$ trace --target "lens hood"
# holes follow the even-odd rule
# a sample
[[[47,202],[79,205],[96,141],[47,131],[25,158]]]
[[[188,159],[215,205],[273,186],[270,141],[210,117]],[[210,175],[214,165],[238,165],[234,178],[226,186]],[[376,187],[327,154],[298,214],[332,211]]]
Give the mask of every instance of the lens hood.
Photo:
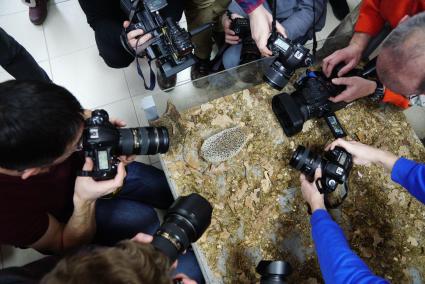
[[[282,93],[277,95],[272,98],[272,108],[277,118],[283,129],[285,134],[290,137],[300,132],[302,129],[304,121],[303,116],[298,105],[288,93]]]

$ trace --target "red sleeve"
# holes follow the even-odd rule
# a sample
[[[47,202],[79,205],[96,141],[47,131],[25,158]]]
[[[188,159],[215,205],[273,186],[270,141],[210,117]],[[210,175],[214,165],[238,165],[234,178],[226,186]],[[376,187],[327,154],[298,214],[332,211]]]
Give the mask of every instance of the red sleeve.
[[[385,89],[384,97],[383,98],[382,102],[389,103],[395,105],[404,109],[406,109],[409,107],[410,103],[410,102],[407,98],[388,89]]]
[[[385,19],[383,18],[379,7],[381,0],[363,0],[360,10],[358,20],[355,27],[355,32],[367,33],[372,36],[374,36],[380,32],[383,27],[385,23]]]
[[[236,1],[242,8],[245,12],[245,13],[249,14],[259,6],[262,5],[265,0],[236,0]]]
[[[27,247],[34,243],[42,237],[47,230],[49,225],[49,221],[47,213],[33,214],[25,214],[25,212],[12,212],[7,213],[5,212],[1,212],[0,221],[0,244],[6,244],[21,247]],[[21,209],[25,211],[25,207]]]

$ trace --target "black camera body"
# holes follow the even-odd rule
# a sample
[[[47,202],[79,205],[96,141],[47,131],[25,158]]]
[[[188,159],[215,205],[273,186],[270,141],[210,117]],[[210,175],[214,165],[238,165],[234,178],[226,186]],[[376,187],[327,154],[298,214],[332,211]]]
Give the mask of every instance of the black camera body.
[[[149,33],[152,35],[152,39],[143,45],[147,46],[145,50],[146,55],[150,61],[157,59],[160,72],[168,78],[193,65],[197,62],[195,57],[192,53],[194,47],[191,41],[191,34],[180,26],[169,17],[165,21],[157,11],[168,4],[165,0],[154,1],[150,0],[142,0],[135,4],[135,0],[120,0],[121,8],[129,17],[131,21],[130,25],[126,30],[127,33],[135,29],[142,29],[146,34]],[[123,34],[121,40],[124,47],[129,51],[133,53],[127,43],[126,34]],[[209,27],[209,25],[196,32],[198,33]]]
[[[190,246],[190,244],[197,241],[207,229],[211,222],[213,207],[207,200],[197,193],[193,193],[187,196],[182,196],[176,199],[165,215],[164,221],[153,237],[152,244],[155,248],[162,252],[170,259],[172,264],[178,257],[182,253]]]
[[[232,19],[230,13],[228,13],[228,16],[231,20],[230,29],[234,31],[236,36],[237,36],[241,39],[242,49],[241,48],[240,63],[241,65],[257,60],[261,58],[261,54],[256,44],[251,35],[250,23],[249,19],[245,18],[236,18]]]
[[[341,138],[346,136],[345,132],[334,113],[348,105],[344,102],[335,103],[330,101],[329,98],[338,96],[346,87],[332,84],[332,79],[337,77],[338,72],[344,65],[339,63],[334,69],[329,79],[320,71],[312,71],[307,69],[305,74],[298,79],[294,86],[296,90],[290,95],[286,93],[282,93],[277,95],[272,98],[272,108],[286,135],[290,137],[298,133],[302,130],[303,124],[308,120],[314,118],[324,118],[335,138]],[[376,74],[376,58],[370,61],[363,69],[354,69],[346,74],[347,77],[354,76],[359,76],[365,78],[373,78]]]
[[[337,138],[346,136],[345,132],[334,114],[338,110],[344,108],[347,104],[343,102],[339,103],[333,103],[328,99],[336,96],[343,91],[343,87],[334,85],[322,72],[316,72],[307,70],[305,75],[300,78],[294,86],[297,90],[290,95],[286,93],[279,94],[273,97],[272,102],[272,108],[286,135],[290,137],[298,133],[302,130],[304,123],[308,120],[314,118],[320,118],[325,117],[327,122],[330,127],[333,134]]]
[[[237,36],[242,39],[247,37],[251,37],[251,32],[249,19],[245,18],[236,18],[232,19],[230,16],[232,15],[228,15],[229,19],[231,19],[230,29],[234,31],[236,36]]]
[[[296,43],[280,35],[275,36],[277,37],[270,36],[268,47],[276,57],[269,67],[264,71],[264,79],[269,85],[278,90],[280,90],[285,87],[289,80],[297,69],[304,67],[310,67],[313,63],[313,59],[309,49],[298,43]]]
[[[92,158],[94,165],[93,171],[88,172],[83,170],[80,175],[85,176],[90,176],[97,180],[105,180],[114,178],[117,172],[117,167],[119,163],[118,156],[123,155],[150,155],[167,152],[169,147],[169,138],[167,129],[163,127],[118,128],[110,122],[108,113],[104,110],[94,110],[90,118],[85,121],[85,126],[83,131],[82,144],[86,156]]]
[[[352,155],[342,148],[337,146],[333,150],[327,151],[323,157],[312,152],[303,146],[299,145],[293,154],[290,161],[290,165],[294,168],[304,173],[309,180],[313,182],[316,169],[320,167],[322,172],[322,177],[316,180],[316,185],[320,193],[324,194],[328,194],[333,192],[337,189],[338,185],[346,185],[348,181],[348,177],[353,165]]]
[[[256,272],[261,275],[260,284],[286,284],[286,278],[292,273],[292,269],[289,263],[284,261],[267,261],[263,260],[259,262],[256,268]]]

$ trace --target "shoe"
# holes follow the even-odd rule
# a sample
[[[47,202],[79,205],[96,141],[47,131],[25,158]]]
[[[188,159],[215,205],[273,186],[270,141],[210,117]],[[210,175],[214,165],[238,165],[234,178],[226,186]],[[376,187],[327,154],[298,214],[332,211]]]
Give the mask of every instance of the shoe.
[[[47,16],[47,0],[35,0],[35,7],[30,7],[29,10],[29,17],[31,22],[35,25],[40,25],[43,23]]]
[[[168,78],[165,77],[161,72],[157,71],[156,76],[158,85],[160,88],[162,90],[167,92],[172,90],[176,85],[177,76],[176,74]]]
[[[349,14],[350,10],[346,0],[329,0],[329,2],[332,8],[332,10],[336,18],[341,21]]]
[[[199,79],[210,75],[211,71],[211,65],[209,60],[206,60],[197,58],[198,62],[191,67],[191,78],[193,85],[197,88],[206,88],[210,82],[206,79]]]

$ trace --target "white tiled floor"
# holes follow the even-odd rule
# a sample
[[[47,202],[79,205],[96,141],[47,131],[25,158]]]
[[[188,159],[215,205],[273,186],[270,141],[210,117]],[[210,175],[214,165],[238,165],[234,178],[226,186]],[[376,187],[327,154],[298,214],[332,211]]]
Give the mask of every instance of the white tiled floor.
[[[134,97],[146,95],[141,79],[137,76],[135,63],[124,69],[112,69],[106,66],[103,61],[98,55],[93,32],[87,23],[85,16],[81,10],[77,0],[50,0],[48,17],[42,26],[34,26],[29,22],[27,7],[17,0],[0,0],[0,26],[9,33],[29,51],[53,80],[54,82],[67,88],[75,95],[86,108],[102,107],[108,111],[112,117],[116,117],[126,120],[129,126],[140,126],[147,125],[147,121],[137,102],[140,102]],[[33,250],[15,250],[9,247],[3,247],[0,257],[1,267],[24,264],[41,256]],[[326,28],[318,34],[318,39],[323,39],[338,23],[329,8]],[[161,168],[158,157],[139,157],[142,162],[149,163]],[[178,81],[184,81],[190,78],[189,68],[178,75]],[[0,82],[13,78],[0,68]],[[350,0],[350,6],[354,7],[361,0]],[[196,89],[184,88],[185,91],[196,91]],[[181,21],[185,24],[185,18]],[[148,94],[154,94],[157,90]]]

